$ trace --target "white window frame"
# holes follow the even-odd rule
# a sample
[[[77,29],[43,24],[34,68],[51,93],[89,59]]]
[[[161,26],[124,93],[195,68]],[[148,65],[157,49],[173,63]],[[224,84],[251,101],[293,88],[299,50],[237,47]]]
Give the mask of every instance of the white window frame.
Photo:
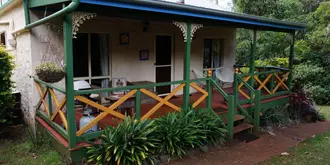
[[[5,44],[3,45],[6,49],[7,47],[8,42],[7,35],[7,34],[5,30],[3,31],[2,32],[1,30],[0,35],[4,34],[5,38],[5,42],[4,40]],[[1,36],[0,39],[0,44],[2,41],[1,40]]]
[[[13,0],[0,0],[0,7],[5,5],[11,1]],[[6,2],[3,2],[4,1]]]
[[[109,79],[109,81],[110,83],[112,78],[111,73],[111,56],[110,49],[108,54],[109,58],[109,75],[105,76],[92,76],[92,66],[91,59],[92,55],[91,50],[91,32],[86,33],[84,34],[88,34],[88,76],[86,77],[74,77],[74,81],[85,80],[87,80],[90,85],[92,82],[92,80],[100,80]],[[110,34],[106,33],[92,33],[95,34],[107,34],[109,38],[109,42],[110,42]],[[111,44],[109,43],[108,47]]]

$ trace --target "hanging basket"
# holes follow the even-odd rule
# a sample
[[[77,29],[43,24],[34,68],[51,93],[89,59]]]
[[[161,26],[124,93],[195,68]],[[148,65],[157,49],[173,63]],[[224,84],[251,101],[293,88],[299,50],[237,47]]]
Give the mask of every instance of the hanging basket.
[[[44,62],[46,63],[41,63],[40,65],[36,67],[36,73],[39,79],[45,82],[49,83],[53,83],[61,81],[65,76],[65,73],[62,67],[60,67],[54,62]]]

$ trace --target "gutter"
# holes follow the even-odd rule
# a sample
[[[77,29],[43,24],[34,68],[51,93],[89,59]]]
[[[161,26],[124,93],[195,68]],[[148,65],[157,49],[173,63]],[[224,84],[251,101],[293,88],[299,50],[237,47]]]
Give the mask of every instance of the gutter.
[[[21,33],[27,31],[31,29],[47,22],[53,19],[67,14],[68,13],[72,12],[79,6],[80,0],[72,0],[72,2],[67,6],[51,15],[50,15],[35,22],[31,23],[27,25],[23,28],[12,32],[13,35]]]

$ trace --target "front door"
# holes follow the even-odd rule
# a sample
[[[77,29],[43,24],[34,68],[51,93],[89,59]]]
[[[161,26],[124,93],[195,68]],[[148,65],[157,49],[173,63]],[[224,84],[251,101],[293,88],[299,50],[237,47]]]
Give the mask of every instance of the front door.
[[[156,73],[155,77],[156,83],[166,82],[170,82],[171,80],[172,74],[172,40],[171,36],[163,35],[157,35],[156,38],[156,51],[155,57],[156,55],[155,62],[155,73]],[[168,86],[164,86],[156,87],[156,91],[159,95],[163,94],[167,94],[171,92],[171,87],[169,84]]]

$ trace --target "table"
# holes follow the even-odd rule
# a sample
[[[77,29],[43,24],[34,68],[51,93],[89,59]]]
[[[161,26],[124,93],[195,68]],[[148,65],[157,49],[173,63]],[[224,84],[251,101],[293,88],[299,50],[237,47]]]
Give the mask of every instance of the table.
[[[135,110],[136,110],[135,108],[136,102],[135,104],[136,99],[136,95],[134,95],[129,98],[122,104],[119,106],[118,107],[121,113],[128,113],[126,114],[132,116],[136,113]],[[117,95],[111,94],[107,97],[105,97],[105,99],[110,101],[111,104],[115,103],[117,101],[123,97],[125,95]],[[148,81],[136,81],[134,82],[127,82],[128,87],[129,86],[140,85],[150,84],[154,84],[154,82]],[[141,94],[141,103],[148,103],[152,102],[148,100],[154,100],[151,98],[147,98],[150,97],[143,94]],[[149,90],[150,92],[154,92],[154,88],[153,87],[146,89]]]
[[[136,99],[135,95],[134,95],[129,98],[123,103],[117,107],[120,111],[120,112],[125,114],[126,113],[128,114],[126,115],[133,116],[135,113],[135,97]],[[111,104],[112,104],[119,100],[124,96],[126,95],[117,95],[111,94],[110,96],[104,98],[108,100],[109,100]]]

